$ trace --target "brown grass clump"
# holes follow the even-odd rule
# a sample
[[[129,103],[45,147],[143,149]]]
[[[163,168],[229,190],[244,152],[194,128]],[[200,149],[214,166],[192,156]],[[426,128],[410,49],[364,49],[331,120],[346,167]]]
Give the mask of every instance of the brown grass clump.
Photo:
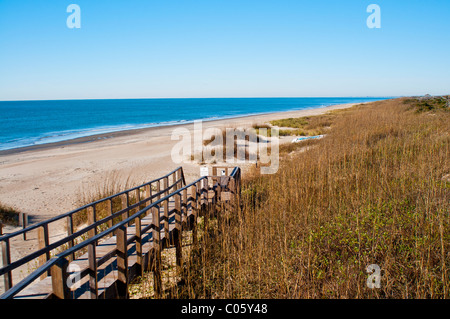
[[[0,223],[14,226],[18,226],[19,222],[19,212],[18,212],[14,209],[1,203],[0,204]]]
[[[105,175],[103,182],[95,185],[91,187],[87,187],[80,190],[77,197],[77,206],[80,207],[108,197],[121,192],[132,187],[133,187],[129,176],[125,179],[116,172],[112,172]],[[109,215],[109,207],[107,201],[101,203],[96,206],[96,211],[97,221]],[[87,214],[86,210],[84,210],[74,215],[74,226],[80,226],[87,222]],[[122,204],[120,196],[112,199],[113,211],[116,212],[122,209]],[[134,204],[136,202],[136,198],[130,195],[130,204]],[[115,218],[114,222],[121,221],[121,216]]]
[[[450,294],[450,183],[449,176],[450,114],[445,108],[435,108],[430,112],[417,112],[414,101],[399,99],[372,103],[319,119],[309,120],[326,122],[331,128],[324,139],[319,140],[308,150],[283,159],[279,171],[272,175],[259,175],[257,171],[246,172],[242,190],[242,208],[230,213],[219,227],[205,232],[191,256],[178,297],[203,298],[448,298]],[[368,289],[366,266],[376,263],[381,269],[381,288]]]
[[[311,116],[296,118],[290,118],[271,121],[270,123],[275,126],[280,127],[285,129],[280,129],[279,136],[310,136],[321,135],[327,133],[331,129],[331,125],[338,116],[345,113],[346,109],[342,110],[338,110],[332,111],[320,116]]]

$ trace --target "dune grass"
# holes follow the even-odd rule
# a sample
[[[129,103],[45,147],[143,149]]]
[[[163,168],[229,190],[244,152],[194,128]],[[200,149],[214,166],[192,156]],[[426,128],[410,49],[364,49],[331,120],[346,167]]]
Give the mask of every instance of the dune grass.
[[[19,212],[12,208],[8,206],[1,203],[0,204],[0,221],[1,223],[6,225],[6,224],[14,226],[18,226],[19,224]]]
[[[279,171],[272,175],[260,175],[256,169],[245,173],[242,191],[242,208],[234,211],[219,229],[213,227],[200,238],[198,247],[193,248],[177,297],[200,298],[448,298],[450,289],[449,269],[450,265],[450,162],[450,115],[446,108],[438,107],[425,110],[416,99],[395,99],[358,106],[345,111],[297,121],[289,120],[289,125],[326,127],[330,127],[325,138],[314,142],[310,149],[282,159]],[[368,289],[366,266],[377,263],[381,270],[381,288]]]
[[[80,207],[111,196],[132,187],[131,177],[129,176],[125,178],[114,171],[113,172],[106,174],[102,183],[97,184],[92,187],[87,187],[79,190],[77,197],[77,206]],[[109,214],[109,206],[106,201],[97,205],[96,206],[96,212],[97,220],[107,217]],[[87,211],[84,210],[74,215],[74,225],[77,227],[86,223],[87,221]],[[121,198],[117,197],[112,199],[113,211],[116,212],[122,209],[122,205]],[[136,198],[131,195],[129,199],[131,204],[136,203]],[[115,218],[114,222],[120,221],[122,217],[120,216]],[[103,230],[103,228],[99,230]]]
[[[450,111],[449,106],[450,96],[440,96],[436,97],[420,98],[416,98],[404,99],[404,103],[408,105],[418,113],[423,112],[431,112],[439,110],[440,111],[446,111],[446,112]]]
[[[347,108],[342,110],[331,111],[325,114],[318,116],[311,116],[295,118],[290,118],[271,121],[270,123],[274,126],[281,127],[279,136],[310,136],[321,135],[327,133],[331,128],[331,126],[336,117],[346,112]]]

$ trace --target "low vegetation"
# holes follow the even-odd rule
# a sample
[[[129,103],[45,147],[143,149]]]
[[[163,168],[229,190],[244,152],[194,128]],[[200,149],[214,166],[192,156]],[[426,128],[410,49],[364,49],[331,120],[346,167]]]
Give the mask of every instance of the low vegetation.
[[[424,112],[446,111],[446,112],[450,111],[449,105],[450,101],[450,96],[439,96],[435,97],[427,96],[428,97],[412,98],[404,100],[404,103],[408,105],[418,113]]]
[[[115,172],[113,172],[106,175],[103,183],[98,184],[94,187],[84,188],[78,193],[77,206],[80,207],[108,197],[115,194],[119,193],[124,190],[132,187],[130,177],[126,178],[125,180]],[[97,205],[96,206],[96,214],[97,220],[107,217],[109,214],[109,205],[106,201]],[[84,210],[74,215],[74,225],[78,227],[79,226],[87,223],[87,211]],[[120,197],[116,197],[112,199],[113,212],[116,212],[122,209],[122,202]],[[130,204],[134,204],[137,199],[133,196],[129,196]],[[120,216],[113,221],[117,222],[121,220]],[[98,230],[103,230],[103,228]]]
[[[312,116],[296,118],[290,118],[278,120],[271,121],[270,124],[281,128],[279,135],[282,136],[310,136],[321,135],[327,133],[331,128],[331,126],[336,117],[346,112],[345,108],[344,110],[338,110],[332,111],[320,116]]]
[[[413,99],[397,99],[377,102],[322,116],[274,121],[272,125],[310,130],[326,130],[327,136],[314,142],[307,152],[294,152],[293,156],[283,157],[279,171],[272,175],[260,175],[256,168],[244,174],[241,208],[231,214],[221,228],[213,227],[201,237],[197,246],[193,248],[183,279],[176,296],[191,298],[449,298],[450,294],[450,162],[450,114],[438,100],[425,102]],[[366,285],[369,274],[366,266],[377,264],[381,270],[380,288],[371,289]]]
[[[12,208],[1,203],[0,204],[0,223],[14,226],[18,226],[19,222],[19,212]]]

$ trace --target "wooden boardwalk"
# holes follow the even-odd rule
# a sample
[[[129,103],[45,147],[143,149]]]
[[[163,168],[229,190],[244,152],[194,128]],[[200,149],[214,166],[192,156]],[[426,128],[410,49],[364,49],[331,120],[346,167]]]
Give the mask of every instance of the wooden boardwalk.
[[[238,199],[240,187],[240,168],[224,168],[225,176],[217,176],[217,168],[213,168],[213,175],[203,177],[188,185],[185,182],[181,167],[167,175],[145,184],[111,196],[62,215],[68,221],[68,237],[53,243],[49,242],[48,225],[60,219],[56,218],[34,225],[30,225],[22,231],[0,237],[2,248],[3,266],[0,271],[4,278],[6,290],[0,298],[28,299],[33,298],[41,299],[52,298],[71,299],[128,298],[128,284],[135,278],[148,271],[153,272],[155,297],[160,296],[162,288],[161,275],[161,251],[168,247],[175,247],[177,268],[182,266],[182,231],[193,230],[193,236],[196,237],[196,224],[199,217],[218,213],[219,204],[232,205]],[[38,232],[41,244],[40,249],[16,261],[9,260],[10,242],[12,238],[34,230]],[[11,272],[32,259],[40,259],[40,267],[13,286]],[[82,230],[74,230],[74,213],[86,212],[89,222]],[[107,207],[107,217],[96,218],[101,208]],[[58,248],[63,251],[50,258],[50,252]],[[120,210],[114,211],[116,202],[120,202]]]

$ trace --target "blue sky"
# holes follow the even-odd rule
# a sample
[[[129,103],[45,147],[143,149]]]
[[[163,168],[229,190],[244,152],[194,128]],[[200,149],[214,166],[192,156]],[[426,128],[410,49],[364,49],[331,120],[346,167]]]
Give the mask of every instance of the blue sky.
[[[391,96],[450,93],[450,0],[416,0],[318,0],[312,1],[290,0],[206,0],[131,0],[127,1],[101,0],[0,0],[0,100],[112,98],[259,97]],[[81,29],[69,29],[65,23],[69,14],[66,9],[73,2],[81,7]],[[366,7],[373,3],[381,7],[381,29],[368,29]]]

